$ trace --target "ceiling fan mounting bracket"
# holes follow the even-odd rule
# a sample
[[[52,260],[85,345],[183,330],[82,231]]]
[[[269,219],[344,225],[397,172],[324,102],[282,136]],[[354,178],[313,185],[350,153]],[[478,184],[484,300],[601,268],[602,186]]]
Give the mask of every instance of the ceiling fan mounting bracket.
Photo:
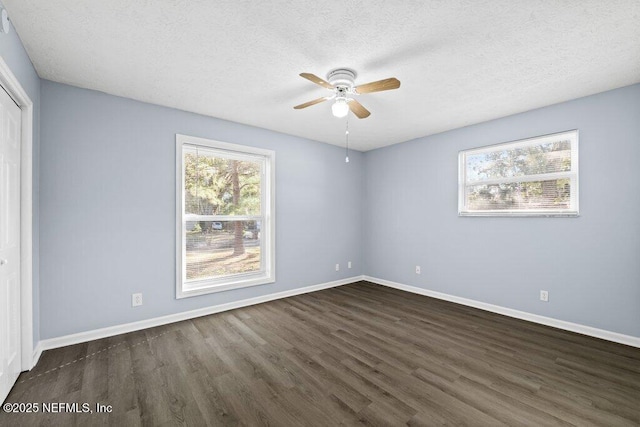
[[[337,88],[344,88],[351,89],[354,87],[354,83],[357,76],[357,74],[354,70],[347,68],[338,68],[331,71],[327,74],[327,80],[329,83]]]

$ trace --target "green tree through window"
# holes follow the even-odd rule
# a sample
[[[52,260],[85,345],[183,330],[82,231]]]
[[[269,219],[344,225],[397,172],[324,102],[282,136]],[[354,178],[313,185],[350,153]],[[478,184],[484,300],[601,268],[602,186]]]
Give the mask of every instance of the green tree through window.
[[[271,182],[272,161],[270,156],[252,153],[253,149],[246,147],[239,151],[220,149],[231,144],[212,142],[208,144],[184,144],[181,148],[181,166],[182,174],[181,193],[182,227],[179,236],[182,247],[182,257],[180,266],[184,287],[225,286],[236,281],[240,282],[251,281],[253,276],[272,276],[273,263],[272,244],[272,217],[271,210],[273,206]]]
[[[577,213],[577,135],[577,131],[559,134],[461,152],[460,157],[461,178],[460,189],[460,214],[542,214],[563,214]]]

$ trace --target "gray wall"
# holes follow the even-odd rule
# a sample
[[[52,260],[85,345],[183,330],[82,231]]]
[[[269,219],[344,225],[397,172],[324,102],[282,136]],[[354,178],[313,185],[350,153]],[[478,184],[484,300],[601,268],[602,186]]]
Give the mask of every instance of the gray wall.
[[[34,105],[33,140],[33,324],[34,328],[33,333],[34,347],[40,338],[39,319],[39,277],[38,273],[39,255],[39,230],[38,226],[39,206],[39,162],[40,132],[40,80],[29,58],[15,29],[11,27],[10,32],[6,34],[0,33],[0,54],[27,93]]]
[[[640,336],[640,180],[638,175],[640,156],[640,85],[627,87],[365,153],[364,244],[365,274],[379,278],[634,336]],[[491,218],[457,217],[457,157],[460,150],[562,131],[579,128],[580,194],[580,216],[576,218]],[[541,288],[550,291],[550,302],[538,301]],[[415,265],[422,266],[422,275],[415,275]]]
[[[344,163],[344,149],[239,124],[121,98],[42,80],[41,207],[40,229],[41,339],[50,338],[199,308],[336,280],[362,274],[360,226],[363,154],[353,151],[349,165]],[[177,133],[276,150],[276,283],[179,300],[175,298],[175,138]],[[131,308],[132,292],[143,292],[144,306]],[[340,273],[335,271],[335,263],[341,263]],[[345,263],[353,261],[353,268],[348,270]]]

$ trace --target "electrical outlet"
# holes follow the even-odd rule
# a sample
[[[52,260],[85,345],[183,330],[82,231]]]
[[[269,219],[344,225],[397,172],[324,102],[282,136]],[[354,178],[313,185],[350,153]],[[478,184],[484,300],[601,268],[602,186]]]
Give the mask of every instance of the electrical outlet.
[[[420,266],[416,266],[415,269],[415,273],[419,275],[421,274],[421,268]]]
[[[550,301],[549,300],[549,292],[545,290],[541,290],[540,293],[540,300],[546,302]]]
[[[340,266],[341,265],[337,264],[335,266],[335,271],[339,271],[340,270]]]
[[[142,293],[135,293],[133,294],[132,295],[132,307],[141,306],[143,302],[142,301]]]
[[[348,268],[351,269],[352,267],[352,262],[350,261],[348,261]]]

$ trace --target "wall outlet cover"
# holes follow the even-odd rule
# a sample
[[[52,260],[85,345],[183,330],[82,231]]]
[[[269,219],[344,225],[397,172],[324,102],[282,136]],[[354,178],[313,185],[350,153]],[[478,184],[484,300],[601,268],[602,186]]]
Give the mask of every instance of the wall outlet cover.
[[[550,301],[549,300],[549,295],[548,291],[542,290],[540,292],[540,300],[546,302]]]
[[[141,306],[142,304],[142,293],[136,293],[132,294],[132,307]]]

